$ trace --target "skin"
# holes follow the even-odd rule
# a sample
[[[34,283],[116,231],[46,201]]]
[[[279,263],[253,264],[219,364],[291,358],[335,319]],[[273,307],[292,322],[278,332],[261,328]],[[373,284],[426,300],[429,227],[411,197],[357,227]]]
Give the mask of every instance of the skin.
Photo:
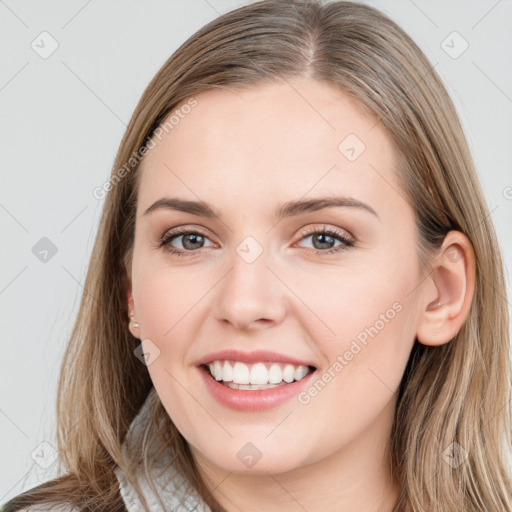
[[[330,84],[303,78],[253,87],[244,91],[208,90],[195,96],[199,104],[145,156],[139,190],[133,258],[127,270],[127,301],[140,328],[130,326],[132,334],[160,352],[147,369],[170,418],[190,444],[196,464],[216,499],[229,512],[317,510],[363,512],[392,512],[400,489],[389,473],[389,442],[397,391],[415,338],[428,345],[446,344],[456,334],[467,317],[474,287],[474,255],[469,240],[460,232],[450,231],[436,256],[432,273],[421,275],[416,248],[414,212],[393,174],[398,160],[390,135],[354,101]],[[239,412],[223,407],[208,393],[196,367],[198,359],[213,351],[232,348],[244,350],[270,349],[314,363],[320,378],[365,328],[374,325],[395,303],[401,308],[361,349],[307,405],[294,398],[279,407],[263,412]],[[359,208],[342,207],[328,208],[275,221],[272,214],[277,206],[287,201],[328,195],[351,197],[370,205],[379,217]],[[143,216],[149,206],[165,195],[208,202],[220,213],[222,220],[162,209]],[[206,238],[176,237],[171,246],[188,254],[179,258],[158,245],[159,239],[176,227],[194,228]],[[329,255],[314,252],[343,247],[340,239],[307,235],[325,226],[353,239],[354,246]],[[367,148],[352,162],[337,148],[348,134],[356,134]],[[235,250],[248,235],[254,238],[264,251],[249,264]],[[238,459],[237,452],[249,441],[262,453],[261,459],[249,469]]]

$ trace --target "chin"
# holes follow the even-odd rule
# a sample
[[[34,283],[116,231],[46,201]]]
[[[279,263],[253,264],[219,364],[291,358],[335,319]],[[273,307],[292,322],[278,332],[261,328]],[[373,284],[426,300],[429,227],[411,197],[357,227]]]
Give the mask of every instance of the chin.
[[[205,455],[210,462],[224,471],[247,475],[263,475],[284,473],[296,469],[302,465],[298,459],[290,460],[285,450],[277,451],[272,448],[266,448],[261,445],[261,449],[256,448],[256,444],[245,442],[234,450],[226,449],[220,453],[216,453]],[[293,456],[297,457],[296,451]],[[230,457],[229,453],[234,453]]]

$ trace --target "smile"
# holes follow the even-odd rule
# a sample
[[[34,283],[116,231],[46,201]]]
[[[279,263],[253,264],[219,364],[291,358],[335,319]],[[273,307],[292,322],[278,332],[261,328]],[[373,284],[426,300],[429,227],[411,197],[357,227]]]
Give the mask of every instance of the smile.
[[[315,371],[313,367],[302,365],[295,365],[287,363],[269,362],[257,362],[253,364],[247,364],[239,361],[217,360],[207,365],[211,375],[214,379],[233,389],[266,389],[300,380],[312,371]]]
[[[252,365],[239,362],[217,360],[209,364],[203,364],[197,368],[207,391],[222,406],[241,412],[258,412],[275,408],[291,400],[307,386],[316,370],[314,367],[301,365],[295,366],[290,364],[258,362]],[[260,382],[266,381],[264,384],[251,383],[251,377]],[[279,378],[279,382],[271,383],[270,380],[277,381]],[[241,379],[245,383],[238,383]],[[295,379],[296,373],[299,379]]]

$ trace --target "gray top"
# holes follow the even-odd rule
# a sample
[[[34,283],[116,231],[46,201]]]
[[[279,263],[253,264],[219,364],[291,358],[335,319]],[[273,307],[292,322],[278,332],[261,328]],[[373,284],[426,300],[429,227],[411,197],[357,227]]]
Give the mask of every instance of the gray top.
[[[177,470],[173,464],[166,473],[159,475],[159,471],[165,465],[169,463],[170,458],[168,454],[159,457],[151,469],[150,476],[166,508],[163,508],[150,486],[142,469],[137,474],[138,481],[149,504],[151,512],[212,512],[210,508],[182,475]],[[115,470],[119,483],[121,495],[126,505],[128,512],[139,512],[143,511],[142,505],[133,487],[127,480],[123,473],[118,466]],[[148,399],[130,425],[130,430],[135,429],[139,430],[144,425],[148,412]],[[126,449],[126,442],[122,449]]]

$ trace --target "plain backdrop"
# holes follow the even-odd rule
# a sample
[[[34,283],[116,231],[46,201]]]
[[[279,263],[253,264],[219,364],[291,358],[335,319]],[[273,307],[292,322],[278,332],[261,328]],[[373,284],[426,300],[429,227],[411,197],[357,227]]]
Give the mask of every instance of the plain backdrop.
[[[104,200],[94,198],[92,191],[108,179],[118,146],[133,110],[144,88],[169,55],[200,27],[225,12],[251,2],[234,0],[88,0],[40,1],[0,0],[0,159],[1,165],[0,210],[1,247],[0,284],[0,324],[2,341],[0,407],[0,503],[29,488],[54,476],[57,464],[52,462],[52,449],[56,448],[55,411],[58,371],[76,314]],[[417,41],[444,81],[458,108],[502,247],[507,273],[512,266],[512,171],[512,0],[435,1],[431,0],[386,0],[370,2],[397,21]],[[49,251],[44,262],[37,250],[42,247]]]

